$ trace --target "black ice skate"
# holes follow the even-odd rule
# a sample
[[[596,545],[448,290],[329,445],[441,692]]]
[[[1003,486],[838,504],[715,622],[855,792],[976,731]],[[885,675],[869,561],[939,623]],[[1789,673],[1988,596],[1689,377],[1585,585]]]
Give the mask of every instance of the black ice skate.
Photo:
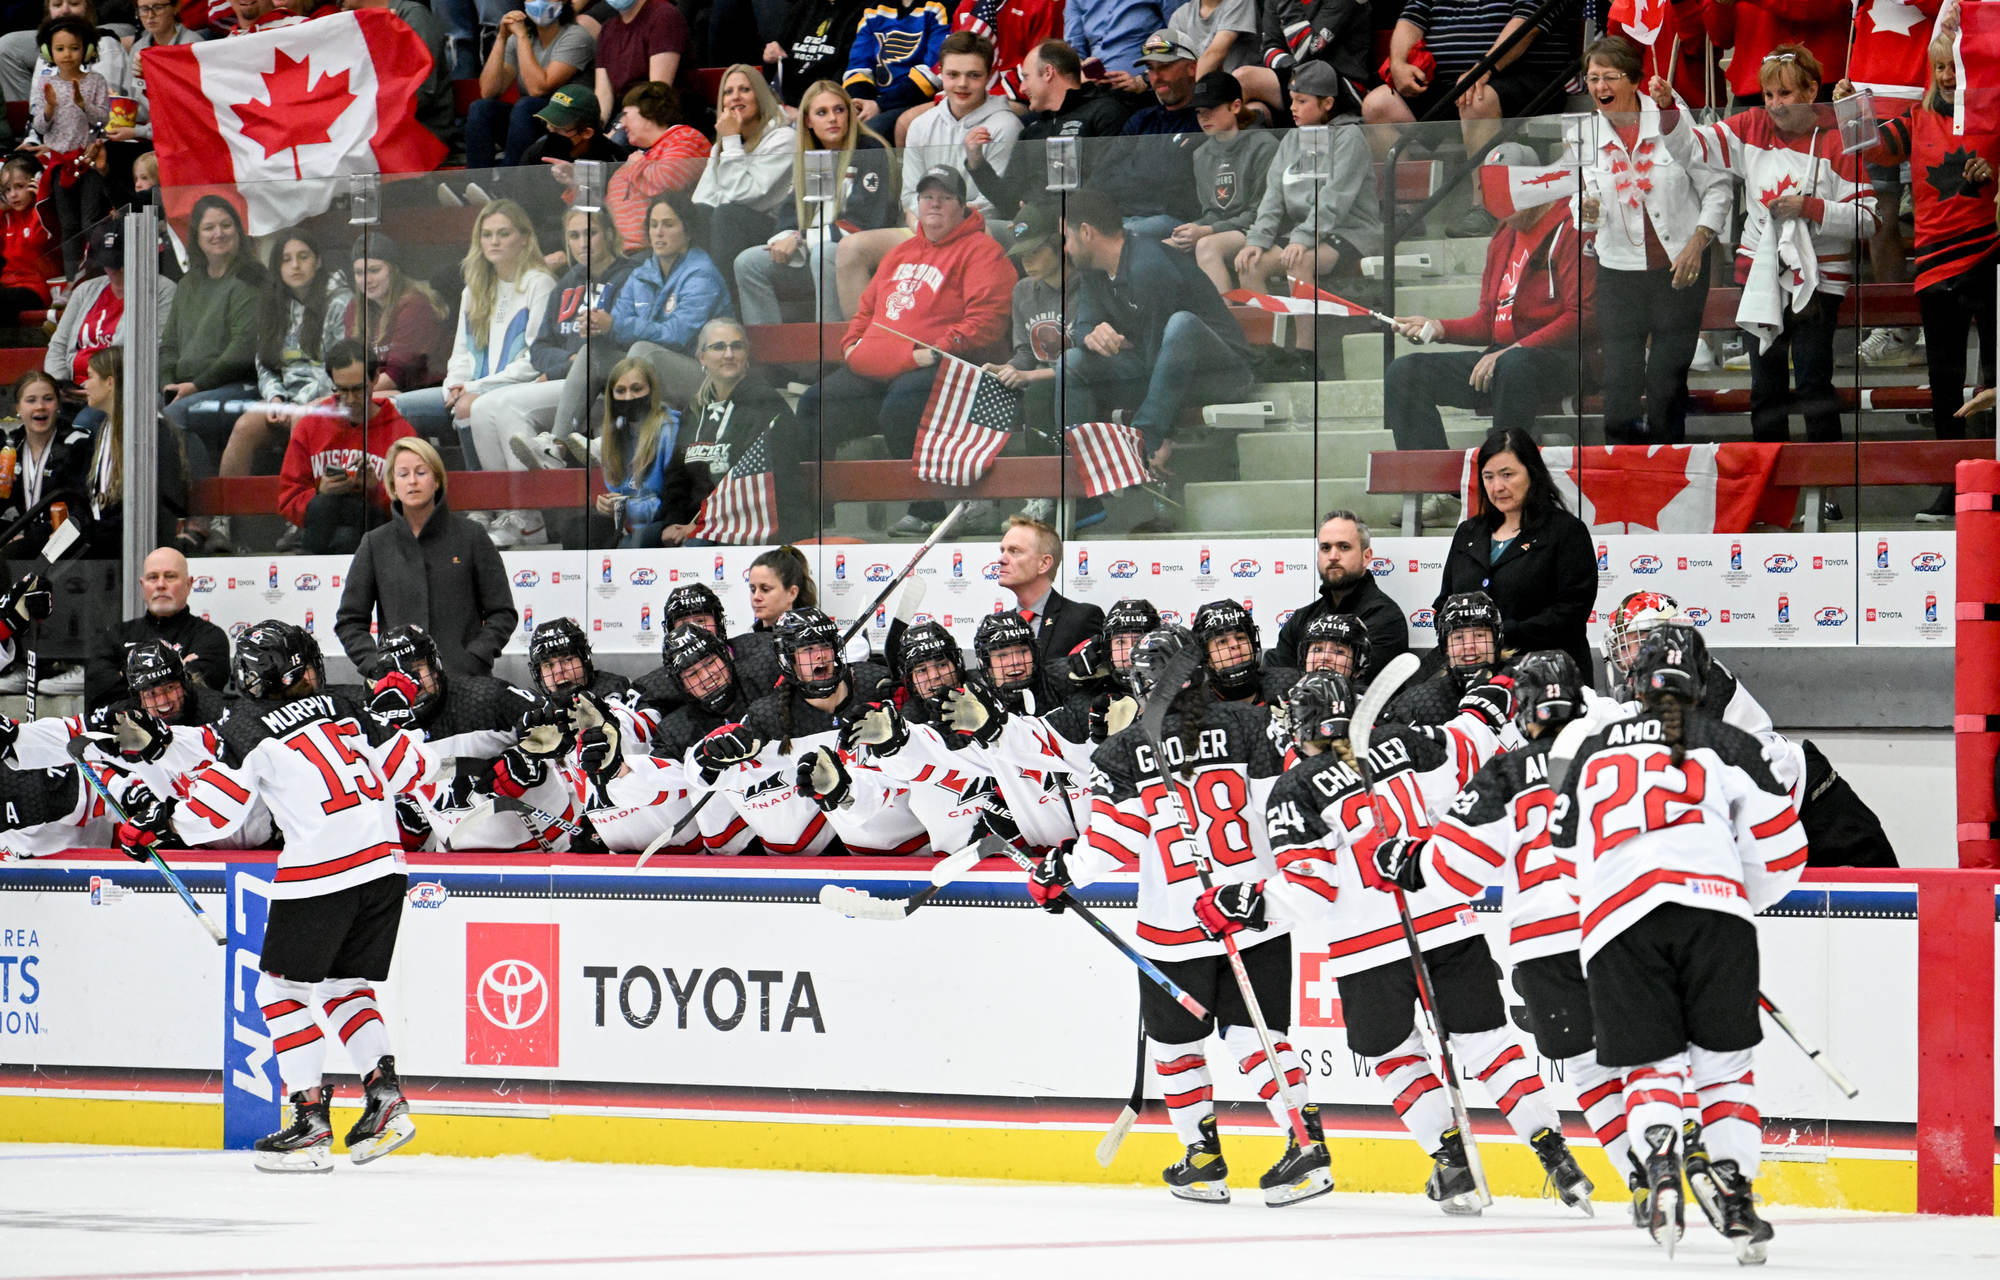
[[[289,1095],[294,1117],[290,1126],[254,1141],[253,1160],[259,1171],[278,1173],[323,1173],[332,1171],[333,1161],[330,1109],[333,1091],[330,1086],[322,1086],[318,1100],[309,1100],[305,1090]]]
[[[1201,1203],[1228,1203],[1229,1195],[1226,1183],[1227,1169],[1222,1155],[1216,1121],[1212,1115],[1200,1120],[1201,1141],[1189,1145],[1183,1158],[1162,1173],[1174,1197]]]
[[[1267,1207],[1284,1207],[1328,1193],[1335,1188],[1330,1171],[1330,1156],[1325,1146],[1317,1107],[1309,1104],[1302,1108],[1302,1117],[1311,1145],[1301,1149],[1295,1138],[1289,1138],[1283,1156],[1259,1179]]]
[[[401,1090],[393,1056],[384,1055],[364,1081],[365,1098],[362,1114],[345,1138],[352,1163],[365,1166],[408,1142],[414,1136],[415,1128]]]
[[[1725,1159],[1712,1162],[1711,1175],[1718,1191],[1723,1220],[1717,1227],[1733,1246],[1740,1265],[1761,1265],[1766,1261],[1769,1243],[1775,1230],[1757,1214],[1751,1180],[1742,1176],[1735,1161]]]
[[[1684,1210],[1680,1160],[1676,1150],[1676,1134],[1669,1125],[1648,1126],[1644,1136],[1651,1150],[1645,1162],[1649,1211],[1647,1229],[1655,1242],[1663,1245],[1671,1259],[1684,1229]]]
[[[1628,1175],[1628,1188],[1631,1195],[1632,1225],[1641,1230],[1647,1230],[1650,1218],[1649,1188],[1642,1171],[1636,1170]]]
[[[1479,1216],[1482,1211],[1478,1196],[1477,1184],[1470,1170],[1461,1132],[1455,1127],[1444,1131],[1439,1149],[1432,1153],[1435,1165],[1426,1185],[1425,1194],[1431,1199],[1438,1202],[1445,1213],[1455,1216]]]
[[[1688,1190],[1710,1223],[1720,1233],[1728,1235],[1722,1201],[1722,1193],[1713,1174],[1701,1127],[1697,1121],[1690,1118],[1683,1121],[1682,1130],[1683,1171]]]
[[[1544,1195],[1552,1189],[1567,1206],[1580,1208],[1587,1216],[1594,1217],[1594,1207],[1590,1199],[1595,1186],[1583,1172],[1568,1148],[1562,1134],[1556,1130],[1545,1128],[1533,1135],[1531,1144],[1546,1173]]]

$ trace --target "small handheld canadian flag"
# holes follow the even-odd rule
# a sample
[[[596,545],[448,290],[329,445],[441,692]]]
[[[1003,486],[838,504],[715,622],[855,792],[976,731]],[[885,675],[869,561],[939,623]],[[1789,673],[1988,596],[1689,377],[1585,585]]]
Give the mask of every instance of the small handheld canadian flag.
[[[148,48],[143,55],[163,189],[241,183],[250,234],[267,234],[326,208],[332,194],[331,178],[358,173],[420,172],[434,168],[444,154],[443,144],[414,119],[415,99],[433,64],[427,48],[408,24],[389,10],[368,9],[224,40]]]
[[[1482,201],[1487,211],[1497,219],[1574,196],[1580,189],[1580,169],[1562,165],[1542,167],[1485,164],[1479,170]]]

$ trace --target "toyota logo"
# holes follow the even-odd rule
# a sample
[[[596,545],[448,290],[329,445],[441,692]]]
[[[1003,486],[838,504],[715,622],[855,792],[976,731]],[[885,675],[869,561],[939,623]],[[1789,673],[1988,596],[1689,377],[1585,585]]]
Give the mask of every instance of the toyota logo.
[[[504,1030],[522,1030],[540,1021],[547,1006],[549,993],[546,980],[536,967],[521,959],[504,959],[489,966],[480,977],[477,994],[480,1011],[490,1023]]]

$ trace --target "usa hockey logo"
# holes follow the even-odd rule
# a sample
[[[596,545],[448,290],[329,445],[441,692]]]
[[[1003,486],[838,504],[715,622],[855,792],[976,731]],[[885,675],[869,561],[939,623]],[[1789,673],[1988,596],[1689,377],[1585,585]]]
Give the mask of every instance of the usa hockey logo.
[[[439,882],[425,881],[413,884],[408,888],[406,896],[411,907],[418,909],[435,909],[441,907],[449,897],[448,889]]]
[[[873,583],[881,583],[889,581],[894,576],[894,570],[888,564],[876,563],[869,566],[864,574],[866,581]]]
[[[1839,606],[1825,606],[1815,612],[1814,619],[1815,625],[1821,627],[1836,627],[1844,625],[1848,618],[1847,611]]]
[[[216,580],[213,576],[205,575],[194,576],[191,582],[191,591],[195,593],[210,593],[216,590]]]
[[[240,621],[231,625],[230,632],[232,639],[239,640],[246,634],[249,629],[250,624]]]
[[[912,620],[912,625],[919,625],[931,622],[935,620],[932,615],[920,612],[913,615]]]
[[[1435,621],[1434,611],[1429,608],[1421,608],[1411,613],[1410,618],[1411,625],[1421,629],[1433,629]]]
[[[1377,555],[1370,558],[1366,569],[1370,575],[1376,577],[1383,577],[1391,574],[1396,570],[1393,561],[1386,557]]]
[[[512,578],[512,585],[517,588],[532,588],[538,586],[540,579],[538,572],[532,569],[522,569],[515,572]]]
[[[297,575],[294,581],[294,588],[299,591],[316,591],[321,585],[321,581],[317,575],[309,573]]]
[[[1704,608],[1696,606],[1685,609],[1681,615],[1698,627],[1707,626],[1713,619],[1712,612]]]
[[[981,571],[982,577],[987,580],[997,580],[1001,571],[1001,562],[993,561],[985,564]]]
[[[1936,573],[1946,566],[1947,560],[1943,554],[1931,550],[1917,554],[1911,561],[1911,566],[1914,571],[1922,573]]]
[[[1649,575],[1659,573],[1663,567],[1663,562],[1660,557],[1649,554],[1642,554],[1631,561],[1629,566],[1632,572],[1643,575]]]
[[[1276,625],[1281,627],[1290,621],[1296,611],[1295,609],[1288,609],[1281,612],[1276,619]]]
[[[1133,561],[1121,559],[1113,562],[1107,570],[1108,575],[1116,579],[1128,579],[1134,577],[1138,572],[1138,565]]]
[[[1230,569],[1231,575],[1238,578],[1247,578],[1257,576],[1261,571],[1261,563],[1255,560],[1247,559],[1239,559],[1231,564]]]
[[[1160,614],[1162,625],[1176,625],[1183,623],[1183,615],[1174,610],[1161,610]]]
[[[1766,558],[1764,566],[1767,573],[1786,574],[1794,572],[1798,566],[1798,561],[1796,557],[1787,553],[1777,553]]]
[[[647,567],[641,567],[632,571],[629,576],[630,584],[637,586],[650,586],[656,584],[658,580],[658,575],[654,569]]]

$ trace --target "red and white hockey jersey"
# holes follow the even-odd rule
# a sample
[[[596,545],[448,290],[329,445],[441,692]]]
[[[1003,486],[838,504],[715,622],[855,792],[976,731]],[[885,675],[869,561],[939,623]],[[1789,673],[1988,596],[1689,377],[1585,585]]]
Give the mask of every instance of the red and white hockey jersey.
[[[1512,963],[1577,950],[1580,941],[1573,863],[1551,845],[1556,796],[1548,781],[1550,737],[1546,737],[1491,759],[1453,799],[1421,854],[1425,886],[1442,886],[1470,900],[1495,883],[1502,888],[1502,911]]]

